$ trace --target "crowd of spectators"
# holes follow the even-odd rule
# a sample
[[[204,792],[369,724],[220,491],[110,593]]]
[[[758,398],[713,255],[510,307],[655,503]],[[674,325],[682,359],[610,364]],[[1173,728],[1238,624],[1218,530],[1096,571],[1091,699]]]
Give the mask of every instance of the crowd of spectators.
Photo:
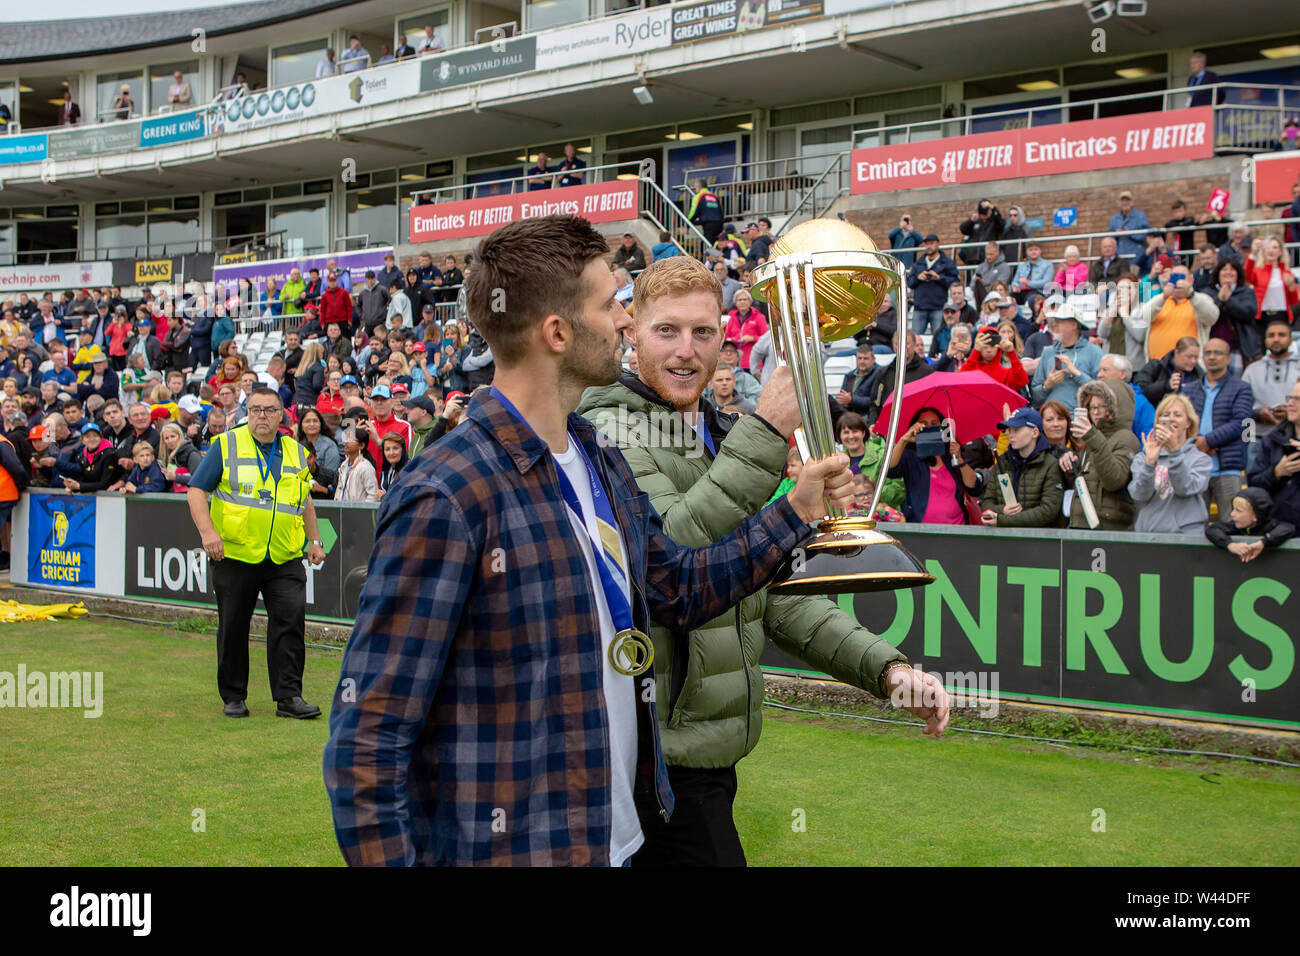
[[[1300,291],[1280,238],[1257,234],[1212,212],[1190,217],[1185,202],[1174,203],[1169,220],[1156,229],[1126,189],[1090,262],[1071,244],[1056,264],[1044,258],[1042,241],[1027,232],[1021,207],[1012,207],[1007,217],[988,199],[957,227],[962,240],[945,250],[935,232],[924,233],[905,212],[888,235],[890,249],[906,265],[910,324],[905,365],[907,382],[935,372],[981,372],[1018,394],[1021,403],[977,449],[954,445],[947,456],[929,442],[920,456],[912,449],[919,435],[943,427],[944,413],[924,408],[909,422],[887,467],[869,478],[902,478],[907,489],[901,516],[910,521],[1203,534],[1209,521],[1222,539],[1234,520],[1243,528],[1268,527],[1268,544],[1277,543],[1300,518],[1300,366],[1293,331]],[[893,392],[893,373],[876,364],[891,345],[868,330],[860,334],[856,366],[832,400],[833,414],[876,422]],[[1281,211],[1283,218],[1300,218],[1300,199]],[[1245,561],[1258,555],[1258,548],[1232,545]],[[950,417],[961,419],[961,403],[954,401]]]
[[[890,298],[858,339],[853,369],[828,399],[838,441],[851,457],[865,508],[883,481],[878,520],[1204,534],[1250,561],[1259,550],[1232,538],[1262,527],[1274,544],[1300,519],[1300,363],[1291,331],[1298,290],[1280,242],[1225,226],[1224,243],[1184,244],[1155,256],[1146,275],[1134,266],[1149,249],[1142,212],[1122,193],[1115,231],[1089,263],[1067,248],[1064,263],[1048,263],[1017,206],[1006,217],[987,200],[961,226],[956,261],[904,214],[889,239],[909,264],[906,302]],[[391,254],[381,268],[355,278],[331,259],[324,269],[292,270],[284,282],[209,292],[199,284],[172,299],[147,292],[129,301],[119,288],[21,296],[3,303],[0,338],[3,433],[14,445],[30,486],[128,493],[182,491],[216,435],[245,421],[247,396],[263,384],[279,391],[286,408],[283,429],[307,446],[315,498],[379,501],[412,457],[457,423],[472,390],[493,380],[492,352],[464,314],[464,286],[473,262],[422,254],[404,275]],[[704,255],[724,297],[720,359],[704,397],[726,414],[751,414],[778,358],[767,304],[751,293],[753,271],[771,255],[772,225],[764,219],[742,225],[720,223]],[[1015,394],[996,429],[978,441],[957,443],[948,427],[963,416],[962,403],[914,412],[887,460],[879,420],[894,391],[893,361],[902,361],[907,384],[940,373],[980,373]],[[648,262],[684,253],[669,233],[648,250],[630,232],[615,242],[610,267],[622,300]],[[285,323],[282,349],[256,370],[236,346],[235,319],[251,315]],[[904,355],[891,354],[899,321],[910,315]],[[635,372],[638,358],[629,346],[623,362]]]

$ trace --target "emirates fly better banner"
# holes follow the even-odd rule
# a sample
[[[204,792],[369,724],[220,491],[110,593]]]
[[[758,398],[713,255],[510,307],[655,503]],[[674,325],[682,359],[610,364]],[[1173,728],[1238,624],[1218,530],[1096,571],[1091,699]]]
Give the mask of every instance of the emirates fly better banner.
[[[519,220],[555,214],[578,216],[594,223],[635,219],[638,215],[638,180],[620,180],[611,182],[548,189],[445,203],[412,207],[410,211],[410,241],[414,243],[487,235],[504,225]]]
[[[1206,158],[1213,156],[1213,107],[1206,107],[1133,115],[906,144],[854,150],[852,154],[852,190],[854,194],[1036,176]]]

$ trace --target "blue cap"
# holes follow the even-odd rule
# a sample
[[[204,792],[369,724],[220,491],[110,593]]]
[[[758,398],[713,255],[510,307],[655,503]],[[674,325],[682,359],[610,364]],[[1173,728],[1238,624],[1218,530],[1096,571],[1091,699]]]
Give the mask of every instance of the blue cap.
[[[1008,420],[997,423],[1000,429],[1014,428],[1032,426],[1042,431],[1043,425],[1042,419],[1039,413],[1028,405],[1016,410]]]
[[[80,427],[80,433],[84,434],[89,431],[93,431],[102,434],[100,426],[93,421],[87,421]]]
[[[372,389],[371,398],[392,398],[392,393],[388,385],[377,385]]]
[[[341,385],[348,384],[359,385],[359,383],[355,376],[350,375],[346,375],[341,378]]]

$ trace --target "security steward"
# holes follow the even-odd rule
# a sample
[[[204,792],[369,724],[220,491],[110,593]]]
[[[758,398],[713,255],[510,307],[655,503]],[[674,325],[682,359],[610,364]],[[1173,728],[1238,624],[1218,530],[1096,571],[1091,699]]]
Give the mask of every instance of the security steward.
[[[263,598],[267,614],[267,659],[272,695],[277,702],[277,716],[304,719],[320,716],[320,709],[303,701],[301,693],[305,654],[306,569],[302,561],[304,544],[310,543],[306,555],[314,567],[325,560],[310,492],[312,479],[303,447],[291,437],[278,434],[284,409],[278,392],[262,386],[253,390],[247,401],[248,422],[217,436],[190,481],[187,496],[191,516],[209,558],[218,608],[218,683],[226,717],[248,717],[247,697],[249,627],[258,596]]]

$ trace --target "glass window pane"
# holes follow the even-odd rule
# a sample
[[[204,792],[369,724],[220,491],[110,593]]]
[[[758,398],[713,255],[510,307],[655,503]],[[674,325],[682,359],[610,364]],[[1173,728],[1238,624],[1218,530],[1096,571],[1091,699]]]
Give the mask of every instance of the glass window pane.
[[[347,197],[347,234],[353,236],[367,235],[368,245],[396,243],[397,213],[396,190],[393,186],[380,189],[352,192]]]
[[[150,215],[148,226],[148,238],[151,254],[173,254],[197,248],[197,244],[201,238],[200,222],[198,212],[187,214]]]
[[[588,0],[525,0],[525,30],[532,32],[583,20],[587,17],[588,7]]]
[[[324,58],[325,51],[328,46],[328,38],[322,37],[317,39],[271,48],[271,71],[268,85],[272,88],[314,80],[318,63]]]
[[[442,42],[444,49],[450,49],[455,45],[450,23],[450,8],[446,7],[409,16],[398,20],[398,34],[405,34],[409,46],[418,51],[426,36],[425,26],[433,26],[433,32]]]
[[[183,110],[199,105],[202,100],[199,88],[199,63],[195,60],[150,67],[150,98],[147,109],[154,114],[163,111]],[[190,103],[171,104],[169,93],[171,87],[176,81],[173,74],[178,71],[182,74],[182,81],[190,86]]]
[[[122,217],[103,218],[96,220],[96,251],[99,256],[110,257],[129,257],[144,249],[148,243],[145,216]]]
[[[324,252],[333,245],[329,226],[328,203],[325,199],[280,204],[269,207],[269,229],[272,234],[284,230],[283,235],[271,237],[281,243],[287,256],[293,256]]]
[[[129,118],[112,109],[115,100],[124,86],[128,88],[133,107],[131,116],[139,116],[144,108],[144,80],[142,71],[117,73],[98,74],[97,81],[96,108],[99,118],[103,120]],[[83,122],[94,121],[93,118],[83,117]]]

